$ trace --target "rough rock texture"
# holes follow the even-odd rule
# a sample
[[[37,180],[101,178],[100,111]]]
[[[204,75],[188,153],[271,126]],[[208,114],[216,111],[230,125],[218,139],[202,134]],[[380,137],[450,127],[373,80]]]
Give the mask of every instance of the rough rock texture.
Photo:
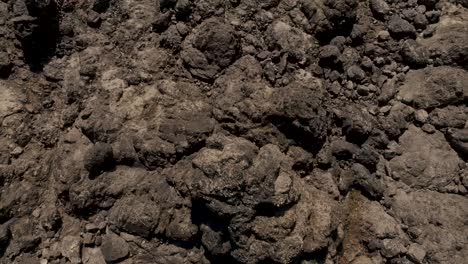
[[[417,70],[411,71],[407,74],[405,83],[400,88],[399,95],[402,101],[417,108],[429,108],[438,107],[466,102],[468,95],[468,72],[461,69],[442,66],[441,67],[429,68],[421,70]]]
[[[53,264],[158,263],[309,264],[313,263],[394,264],[465,264],[468,256],[468,3],[462,0],[195,0],[2,0],[0,6],[0,263]]]

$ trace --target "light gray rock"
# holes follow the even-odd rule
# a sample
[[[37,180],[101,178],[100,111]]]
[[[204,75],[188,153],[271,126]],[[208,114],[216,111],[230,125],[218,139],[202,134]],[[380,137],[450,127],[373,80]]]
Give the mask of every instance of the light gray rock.
[[[70,262],[76,264],[81,263],[81,244],[82,246],[81,238],[78,236],[66,236],[62,239],[61,244],[61,252],[63,256],[67,258]]]

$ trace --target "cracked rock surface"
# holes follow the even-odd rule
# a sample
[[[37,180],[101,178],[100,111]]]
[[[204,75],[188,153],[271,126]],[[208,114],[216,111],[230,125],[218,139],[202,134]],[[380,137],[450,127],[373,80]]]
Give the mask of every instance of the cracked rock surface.
[[[468,2],[461,0],[88,0],[1,0],[0,5],[0,264],[104,264],[108,263],[205,264],[213,263],[252,264],[381,264],[465,264],[468,256]]]

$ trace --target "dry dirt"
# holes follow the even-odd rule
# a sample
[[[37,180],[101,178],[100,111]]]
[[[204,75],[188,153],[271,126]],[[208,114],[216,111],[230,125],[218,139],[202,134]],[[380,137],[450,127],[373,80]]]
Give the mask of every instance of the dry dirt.
[[[289,264],[408,264],[467,264],[468,253],[468,0],[35,0],[0,0],[0,263],[37,264],[155,263],[160,264]]]

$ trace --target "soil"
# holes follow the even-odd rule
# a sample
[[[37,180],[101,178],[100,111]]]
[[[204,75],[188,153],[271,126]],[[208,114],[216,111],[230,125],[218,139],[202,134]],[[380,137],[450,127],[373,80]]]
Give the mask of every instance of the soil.
[[[192,264],[205,263],[290,264],[466,263],[468,252],[468,6],[467,0],[88,0],[1,0],[0,9],[0,263],[37,264],[90,264],[123,263]]]

